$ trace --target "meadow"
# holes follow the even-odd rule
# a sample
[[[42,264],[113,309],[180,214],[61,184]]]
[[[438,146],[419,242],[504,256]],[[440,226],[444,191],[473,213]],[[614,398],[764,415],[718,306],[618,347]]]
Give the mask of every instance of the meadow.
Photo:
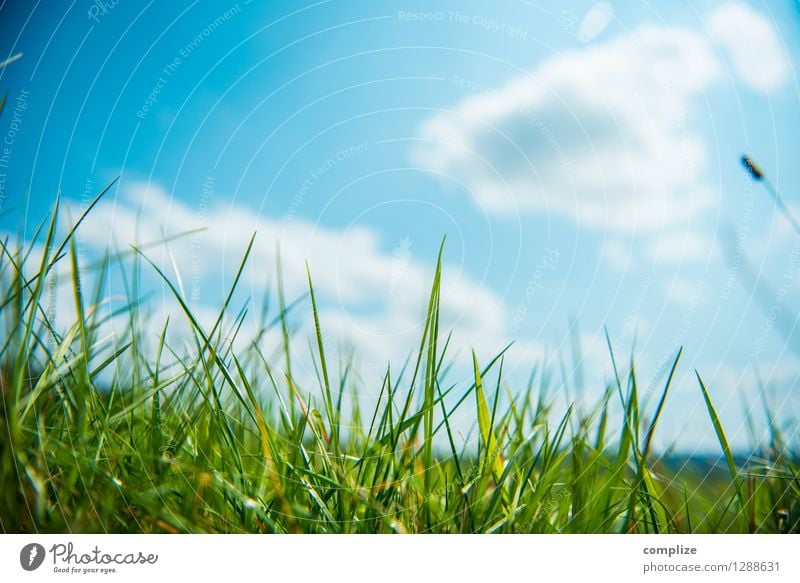
[[[564,415],[553,408],[560,381],[541,368],[533,371],[527,386],[509,387],[503,372],[504,350],[485,360],[472,354],[473,378],[462,386],[447,384],[449,331],[440,328],[441,251],[429,294],[422,335],[409,360],[398,370],[387,367],[375,406],[366,409],[350,368],[330,366],[310,272],[306,300],[316,333],[310,348],[317,380],[312,387],[293,372],[298,352],[310,347],[292,334],[287,316],[299,301],[285,296],[278,276],[276,286],[277,306],[263,306],[259,333],[249,343],[233,342],[248,312],[235,307],[235,291],[253,245],[252,239],[213,326],[202,326],[178,286],[148,256],[148,249],[111,250],[92,269],[92,278],[80,268],[75,233],[85,214],[59,229],[59,202],[28,245],[3,240],[0,261],[0,388],[0,527],[3,532],[96,533],[771,533],[800,531],[800,477],[797,454],[783,436],[775,412],[766,410],[772,435],[767,443],[754,441],[747,455],[732,451],[700,373],[696,386],[719,444],[719,459],[662,458],[651,446],[682,354],[679,347],[650,414],[640,408],[635,362],[622,362],[608,345],[614,376],[594,407],[569,407]],[[180,346],[170,343],[166,320],[155,343],[143,337],[147,313],[139,282],[145,271],[161,280],[180,307],[191,334]],[[73,323],[57,327],[43,299],[54,284],[71,289]],[[104,307],[104,283],[111,272],[125,285],[127,299],[112,311]],[[456,415],[474,420],[475,438],[466,446],[451,423]],[[282,339],[279,353],[263,351],[259,338],[277,332]],[[111,317],[118,327],[112,340],[104,333]]]

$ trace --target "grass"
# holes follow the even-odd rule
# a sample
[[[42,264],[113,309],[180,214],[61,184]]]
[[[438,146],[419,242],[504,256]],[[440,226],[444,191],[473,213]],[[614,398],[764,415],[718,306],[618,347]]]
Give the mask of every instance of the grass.
[[[110,254],[95,266],[93,289],[86,290],[87,276],[80,271],[74,235],[82,216],[59,238],[57,202],[50,220],[39,227],[39,251],[3,240],[0,261],[0,388],[0,527],[4,532],[505,533],[800,532],[800,475],[796,458],[770,412],[771,441],[744,462],[733,454],[704,382],[698,373],[698,398],[704,401],[720,446],[722,464],[659,458],[650,448],[682,351],[678,351],[650,421],[640,407],[635,366],[622,372],[608,343],[615,377],[595,407],[556,415],[550,377],[542,370],[524,387],[508,387],[503,375],[504,351],[485,361],[472,353],[473,379],[464,386],[446,385],[448,337],[440,327],[441,252],[429,295],[423,333],[413,358],[399,372],[387,367],[375,406],[366,410],[356,379],[346,362],[334,376],[325,355],[327,344],[309,271],[308,290],[316,342],[311,350],[318,377],[313,388],[293,374],[297,346],[287,316],[300,300],[288,302],[278,273],[276,314],[264,308],[255,342],[226,342],[240,331],[247,310],[232,311],[234,292],[254,243],[250,244],[214,324],[204,329],[175,283],[147,258],[147,248]],[[164,280],[190,329],[188,341],[176,347],[168,341],[170,322],[165,320],[155,343],[143,337],[145,313],[140,282],[144,269]],[[50,285],[70,286],[75,322],[59,330],[43,303]],[[104,280],[114,268],[128,291],[123,307],[111,309],[103,301]],[[476,439],[467,441],[454,430],[454,416],[474,418]],[[258,340],[274,330],[282,339],[280,353],[266,353]],[[112,338],[105,334],[111,317],[127,322]],[[54,285],[57,265],[69,276]]]

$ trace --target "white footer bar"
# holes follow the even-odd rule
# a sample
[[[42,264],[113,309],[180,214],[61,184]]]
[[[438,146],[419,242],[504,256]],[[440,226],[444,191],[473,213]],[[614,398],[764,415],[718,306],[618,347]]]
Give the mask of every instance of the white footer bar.
[[[313,535],[1,535],[0,540],[0,581],[103,581],[116,582],[165,581],[180,577],[196,577],[198,581],[253,581],[287,581],[331,583],[470,581],[491,582],[573,580],[626,582],[631,581],[752,581],[765,582],[800,581],[800,538],[796,535],[694,535],[690,536],[606,535],[409,535],[405,536]]]

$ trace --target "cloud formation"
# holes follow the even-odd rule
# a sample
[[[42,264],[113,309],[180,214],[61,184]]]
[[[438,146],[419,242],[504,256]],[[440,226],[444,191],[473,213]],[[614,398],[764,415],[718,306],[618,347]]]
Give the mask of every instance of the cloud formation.
[[[417,165],[456,177],[465,183],[476,202],[490,212],[502,215],[526,212],[538,212],[572,218],[581,226],[603,230],[650,231],[690,219],[714,203],[711,191],[703,179],[709,155],[700,133],[692,129],[691,119],[698,97],[719,79],[721,67],[706,38],[688,29],[646,25],[604,43],[550,57],[528,74],[517,77],[498,90],[466,97],[451,111],[437,114],[422,125],[419,143],[411,155]]]
[[[215,314],[213,309],[224,296],[252,235],[256,233],[255,244],[243,276],[242,289],[257,304],[277,275],[276,252],[279,243],[284,285],[291,300],[307,291],[306,260],[310,266],[325,332],[336,345],[341,340],[352,345],[365,363],[380,371],[388,360],[401,361],[418,343],[424,325],[423,316],[433,276],[432,257],[422,256],[410,240],[400,240],[393,246],[371,228],[355,225],[342,229],[328,228],[297,217],[287,221],[258,215],[251,209],[216,196],[208,205],[195,205],[173,197],[158,183],[132,182],[123,185],[119,199],[103,201],[95,208],[79,231],[81,243],[94,254],[113,246],[123,250],[136,241],[145,244],[183,233],[190,234],[147,249],[146,253],[173,281],[180,282],[185,297],[213,322]],[[473,347],[488,358],[509,342],[510,316],[506,304],[489,286],[472,279],[455,265],[444,265],[442,283],[442,333],[455,330],[451,346],[454,353]],[[529,364],[544,352],[538,343],[522,340],[512,352]],[[310,334],[312,318],[306,306],[298,315],[298,324]],[[163,309],[180,320],[180,310]]]
[[[714,38],[725,50],[739,80],[750,88],[758,92],[767,93],[780,88],[788,81],[791,73],[791,67],[784,48],[771,22],[766,16],[741,2],[730,2],[716,9],[709,18],[709,30]]]

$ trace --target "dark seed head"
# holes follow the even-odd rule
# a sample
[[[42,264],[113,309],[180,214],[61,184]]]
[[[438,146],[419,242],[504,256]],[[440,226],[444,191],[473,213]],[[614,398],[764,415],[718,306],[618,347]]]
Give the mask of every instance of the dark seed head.
[[[763,172],[748,156],[744,155],[740,158],[742,163],[753,179],[759,181],[763,179]]]

